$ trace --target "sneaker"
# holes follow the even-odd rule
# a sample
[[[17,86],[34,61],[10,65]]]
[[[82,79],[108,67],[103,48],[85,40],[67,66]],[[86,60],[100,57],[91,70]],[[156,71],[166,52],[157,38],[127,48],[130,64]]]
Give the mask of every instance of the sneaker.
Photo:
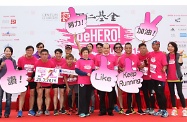
[[[43,113],[43,111],[39,110],[36,114],[37,117],[41,116]]]
[[[59,114],[57,109],[55,110],[54,111],[54,116],[60,115]]]
[[[94,106],[91,106],[90,109],[90,113],[93,113],[94,111]]]
[[[45,112],[46,117],[47,116],[51,115],[50,114],[50,113],[47,109]]]
[[[161,116],[162,115],[162,111],[164,111],[160,109],[152,115],[157,116]]]
[[[114,111],[118,112],[119,114],[119,110],[120,111],[118,106],[116,104],[114,107]]]
[[[31,116],[35,116],[36,112],[35,114],[34,110],[29,110],[28,115]]]
[[[155,112],[153,108],[150,108],[149,113],[151,115],[153,115]]]
[[[147,114],[149,114],[150,109],[148,107],[144,112]]]
[[[124,114],[124,112],[123,108],[120,108],[119,114]]]
[[[82,112],[79,116],[79,117],[83,117],[82,118],[87,116],[83,113]]]
[[[132,106],[131,108],[132,114],[136,114],[136,112]]]
[[[89,113],[84,115],[86,116],[86,117],[91,115]]]
[[[186,108],[182,110],[182,116],[186,117],[187,115],[187,109]]]
[[[131,110],[127,109],[125,113],[127,115],[133,114]]]
[[[22,113],[23,115],[22,111],[18,111],[17,117],[20,118],[18,117],[22,117]]]
[[[177,116],[178,114],[177,108],[173,108],[172,112],[171,113],[172,116]]]
[[[142,112],[142,109],[138,110],[137,113],[141,115],[145,115],[146,114],[143,110]]]
[[[72,109],[71,107],[66,113],[68,115],[72,115],[73,110]]]
[[[161,117],[168,117],[169,114],[168,113],[165,109],[164,111],[163,109]]]
[[[66,114],[66,112],[64,108],[64,107],[58,111],[60,112],[58,113],[62,114]]]

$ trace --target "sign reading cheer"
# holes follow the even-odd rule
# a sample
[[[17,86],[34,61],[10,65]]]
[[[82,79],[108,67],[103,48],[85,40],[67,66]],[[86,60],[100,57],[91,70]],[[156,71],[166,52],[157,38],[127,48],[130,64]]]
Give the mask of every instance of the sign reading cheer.
[[[149,41],[153,39],[156,35],[158,31],[158,28],[155,26],[162,20],[162,16],[161,15],[157,16],[150,24],[150,12],[146,12],[145,15],[144,23],[141,23],[139,27],[138,25],[135,29],[135,35],[138,40],[143,41],[143,40],[145,41]]]
[[[58,83],[59,69],[51,68],[37,67],[36,67],[35,82],[39,82],[50,83]]]
[[[118,75],[118,78],[117,83],[119,88],[125,92],[132,93],[137,93],[139,92],[139,88],[143,85],[140,83],[144,80],[142,79],[143,73],[139,71],[132,70],[132,61],[128,58],[126,58],[125,61],[125,71],[124,71]]]
[[[1,78],[0,84],[2,88],[5,92],[13,94],[14,93],[19,93],[24,92],[28,89],[26,87],[28,84],[27,78],[28,78],[26,74],[27,74],[27,71],[25,70],[15,70],[13,64],[11,60],[5,60],[6,68],[7,66],[7,71],[5,75]]]
[[[94,87],[98,90],[107,92],[111,92],[112,91],[112,87],[114,87],[117,80],[117,76],[118,72],[114,70],[109,70],[107,67],[107,62],[108,62],[106,57],[105,56],[101,56],[101,64],[98,70],[93,71],[91,75],[91,82],[93,86]]]
[[[85,30],[87,22],[86,15],[82,15],[78,16],[76,15],[75,10],[73,7],[69,7],[69,9],[68,9],[70,14],[70,18],[68,20],[65,24],[65,26],[68,32],[72,34],[77,34],[85,32]]]

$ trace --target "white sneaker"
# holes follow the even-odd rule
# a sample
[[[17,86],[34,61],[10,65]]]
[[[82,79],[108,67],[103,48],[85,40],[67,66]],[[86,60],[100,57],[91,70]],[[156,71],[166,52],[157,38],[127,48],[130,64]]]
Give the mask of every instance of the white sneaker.
[[[174,108],[171,113],[172,116],[177,116],[178,114],[178,112],[176,108]]]
[[[186,117],[187,115],[187,109],[183,109],[182,112],[182,116]]]

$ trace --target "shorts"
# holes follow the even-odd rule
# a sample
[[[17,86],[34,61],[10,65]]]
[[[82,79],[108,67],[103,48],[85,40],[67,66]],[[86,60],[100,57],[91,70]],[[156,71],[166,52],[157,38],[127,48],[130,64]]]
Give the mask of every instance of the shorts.
[[[72,91],[74,91],[74,93],[78,93],[78,84],[74,84],[76,85],[69,85],[70,90],[71,89],[68,95],[72,95]]]
[[[35,89],[37,85],[37,83],[35,82],[28,82],[28,85],[26,86],[28,90],[28,86],[29,88],[30,89]]]
[[[52,84],[52,88],[56,88],[65,89],[66,87],[66,85],[64,84]]]
[[[39,88],[45,88],[50,89],[52,87],[50,86],[42,86]]]

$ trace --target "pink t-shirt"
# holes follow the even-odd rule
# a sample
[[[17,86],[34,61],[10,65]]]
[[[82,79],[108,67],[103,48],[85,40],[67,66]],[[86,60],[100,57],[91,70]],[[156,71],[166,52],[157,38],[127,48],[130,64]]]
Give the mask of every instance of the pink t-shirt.
[[[120,59],[118,64],[120,64],[118,66],[122,68],[125,68],[125,59],[128,58],[132,61],[132,70],[139,70],[138,67],[140,66],[140,62],[138,56],[134,54],[129,55],[123,54]]]
[[[54,63],[55,67],[55,68],[59,69],[63,68],[62,67],[66,62],[67,61],[63,58],[62,58],[59,60],[58,60],[55,58],[51,58],[50,60]],[[64,74],[59,74],[58,83],[59,84],[64,84],[63,75]]]
[[[176,75],[177,73],[176,68],[175,55],[176,54],[169,54],[170,58],[168,66],[168,71],[167,80],[178,80],[177,76]]]
[[[148,65],[141,69],[139,70],[142,71],[143,75],[142,79],[143,78],[145,80],[150,80],[151,79],[149,67],[149,61],[150,53],[149,52],[144,55],[144,56],[139,53],[138,55],[137,53],[137,55],[139,59],[141,64],[144,64],[144,60],[147,60],[147,63]]]
[[[155,80],[162,81],[164,81],[165,83],[166,79],[166,73],[162,71],[163,67],[167,65],[166,55],[162,52],[161,51],[157,52],[154,51],[150,53],[150,62],[149,60],[150,64],[150,68],[151,78]]]
[[[40,59],[37,61],[36,62],[34,66],[35,71],[36,69],[36,67],[40,67],[49,68],[55,68],[55,67],[54,63],[50,60],[49,60],[46,62],[42,62],[42,60]],[[41,86],[44,87],[51,86],[51,83],[45,83],[41,82]]]
[[[79,59],[76,63],[75,69],[76,68],[84,72],[92,74],[91,73],[94,68],[95,70],[94,61],[92,60],[87,60],[80,58],[82,59]],[[83,84],[87,85],[91,84],[90,77],[91,76],[82,76],[78,75],[78,84]]]
[[[113,70],[114,70],[115,66],[117,66],[117,61],[114,59],[116,59],[114,55],[110,54],[108,55],[103,55],[104,56],[106,57],[108,61],[108,66],[107,64],[108,69]],[[95,61],[95,65],[96,67],[100,67],[101,59],[101,57],[102,55],[97,56],[97,59]]]
[[[33,55],[31,58],[25,57],[27,56],[23,56],[19,58],[18,61],[18,67],[22,68],[22,69],[27,71],[27,76],[30,77],[32,76],[34,69],[34,65],[37,60]],[[34,79],[32,79],[28,82],[34,82]]]
[[[71,75],[65,74],[62,75],[67,77],[68,86],[69,85],[73,85],[77,84],[77,81],[78,77],[76,76],[72,78],[68,77]],[[75,64],[77,63],[73,62],[71,66],[67,66],[69,65],[66,63],[61,67],[64,69],[75,70]]]

